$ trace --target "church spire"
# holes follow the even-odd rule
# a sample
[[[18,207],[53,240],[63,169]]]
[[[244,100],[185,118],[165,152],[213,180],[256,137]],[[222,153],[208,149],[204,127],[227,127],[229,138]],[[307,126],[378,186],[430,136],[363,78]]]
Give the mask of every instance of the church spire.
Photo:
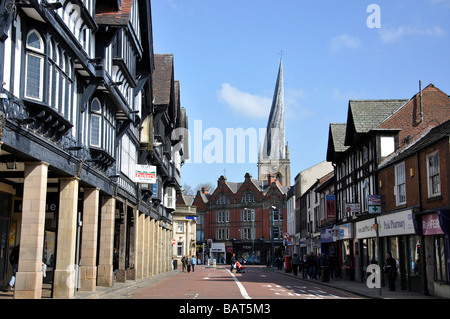
[[[282,59],[281,57],[279,68],[273,99],[268,121],[264,146],[264,157],[274,159],[286,159],[285,144],[285,123],[284,100],[283,68]]]

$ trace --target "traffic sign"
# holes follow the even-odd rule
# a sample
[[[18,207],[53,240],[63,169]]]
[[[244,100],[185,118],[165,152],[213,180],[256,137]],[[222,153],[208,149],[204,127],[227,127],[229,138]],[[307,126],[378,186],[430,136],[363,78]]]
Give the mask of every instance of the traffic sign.
[[[172,239],[172,244],[175,245],[176,243],[176,239]]]

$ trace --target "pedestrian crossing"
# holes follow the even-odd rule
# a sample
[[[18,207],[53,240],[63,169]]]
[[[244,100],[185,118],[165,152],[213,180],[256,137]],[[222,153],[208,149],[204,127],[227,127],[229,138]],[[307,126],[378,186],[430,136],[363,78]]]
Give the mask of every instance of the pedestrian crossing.
[[[286,285],[266,284],[262,284],[261,287],[273,292],[273,295],[280,297],[299,297],[303,299],[336,299],[343,298],[345,297],[340,297],[329,292],[325,291],[320,287],[315,286],[299,285]]]

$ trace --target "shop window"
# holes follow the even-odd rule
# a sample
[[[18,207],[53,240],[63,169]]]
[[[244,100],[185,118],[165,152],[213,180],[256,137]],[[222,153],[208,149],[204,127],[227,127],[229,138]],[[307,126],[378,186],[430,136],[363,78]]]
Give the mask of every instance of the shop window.
[[[182,242],[178,242],[177,245],[177,257],[183,257],[183,244]]]
[[[448,280],[448,275],[447,260],[448,256],[446,256],[445,245],[445,240],[444,236],[436,236],[435,239],[435,279],[436,281],[447,282]]]

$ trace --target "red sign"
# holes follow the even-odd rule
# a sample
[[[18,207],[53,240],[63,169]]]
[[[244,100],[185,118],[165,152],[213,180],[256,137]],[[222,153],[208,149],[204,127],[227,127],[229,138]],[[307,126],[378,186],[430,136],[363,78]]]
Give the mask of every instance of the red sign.
[[[176,239],[173,239],[172,242],[173,245],[177,244],[176,243]]]

